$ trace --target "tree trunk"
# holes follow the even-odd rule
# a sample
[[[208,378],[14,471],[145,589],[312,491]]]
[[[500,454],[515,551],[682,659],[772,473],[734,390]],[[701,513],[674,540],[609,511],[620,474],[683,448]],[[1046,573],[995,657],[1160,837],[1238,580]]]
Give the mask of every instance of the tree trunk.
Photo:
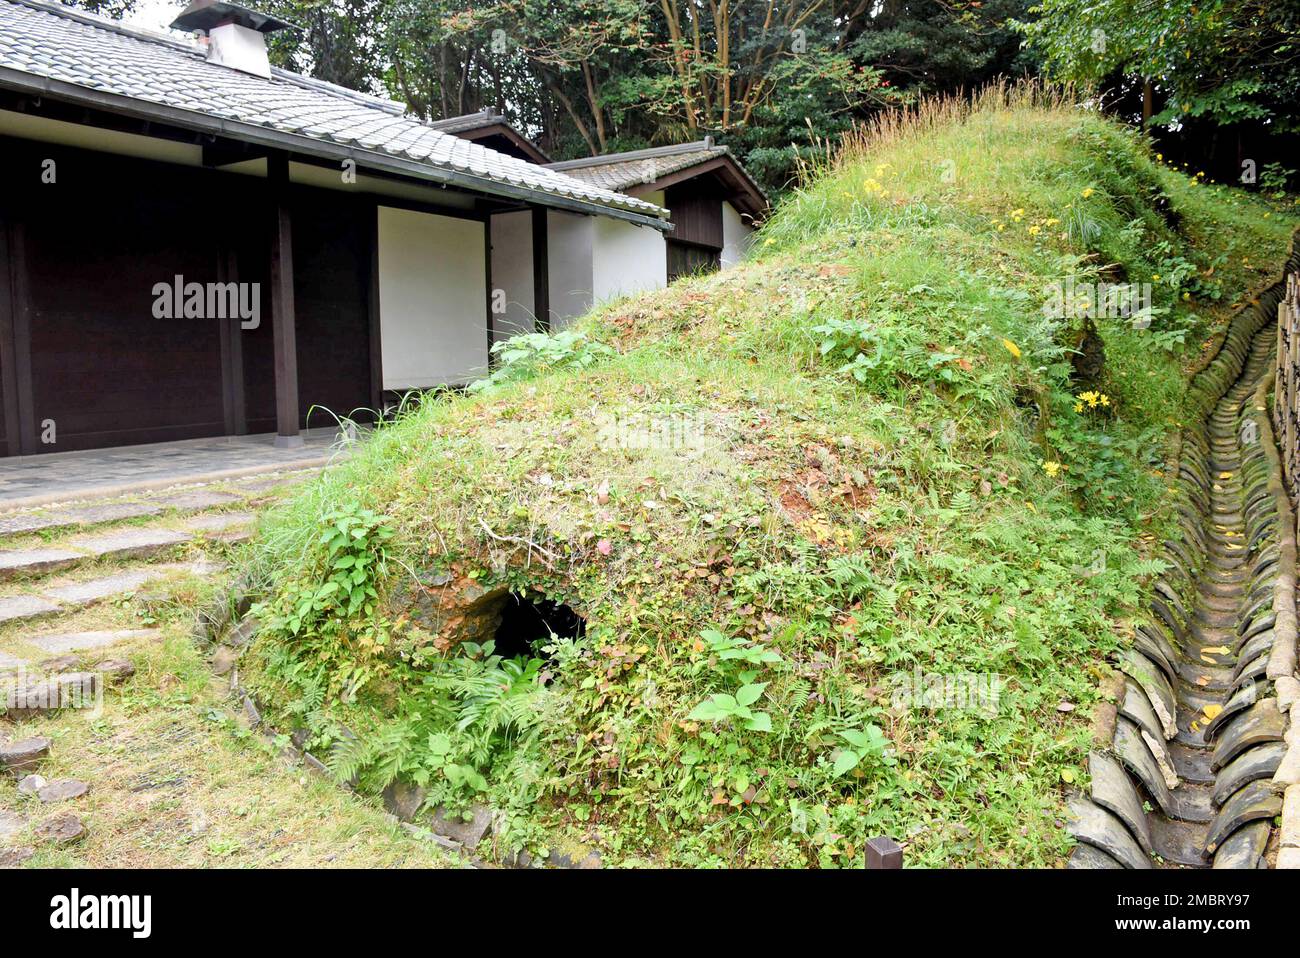
[[[659,0],[669,29],[674,53],[674,60],[681,86],[688,129],[694,132],[697,128],[695,107],[684,49],[684,41],[674,0]]]
[[[599,146],[599,152],[605,152],[607,145],[607,141],[604,123],[603,110],[595,89],[594,73],[588,61],[582,60],[582,69],[589,103],[596,129],[596,135]]]
[[[589,150],[589,155],[594,156],[599,155],[600,151],[588,128],[575,109],[571,101],[556,84],[548,80],[547,85],[553,94],[562,104],[578,131],[585,141]]]

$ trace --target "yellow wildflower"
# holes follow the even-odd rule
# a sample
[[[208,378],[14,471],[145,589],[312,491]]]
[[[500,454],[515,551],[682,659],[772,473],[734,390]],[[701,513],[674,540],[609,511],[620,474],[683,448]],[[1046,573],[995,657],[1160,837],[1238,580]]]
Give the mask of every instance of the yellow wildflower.
[[[1082,197],[1087,198],[1091,196],[1095,191],[1093,188],[1089,187],[1082,190]]]
[[[1060,470],[1062,465],[1056,461],[1046,461],[1042,463],[1042,467],[1049,477],[1055,478]]]

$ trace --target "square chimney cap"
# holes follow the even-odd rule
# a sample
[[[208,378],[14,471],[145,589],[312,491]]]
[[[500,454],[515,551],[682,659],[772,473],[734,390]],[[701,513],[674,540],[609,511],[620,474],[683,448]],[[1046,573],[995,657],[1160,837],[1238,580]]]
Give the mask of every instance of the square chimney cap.
[[[195,0],[170,23],[171,28],[189,32],[206,31],[227,23],[234,23],[264,34],[284,29],[299,29],[296,25],[267,14],[223,0]]]

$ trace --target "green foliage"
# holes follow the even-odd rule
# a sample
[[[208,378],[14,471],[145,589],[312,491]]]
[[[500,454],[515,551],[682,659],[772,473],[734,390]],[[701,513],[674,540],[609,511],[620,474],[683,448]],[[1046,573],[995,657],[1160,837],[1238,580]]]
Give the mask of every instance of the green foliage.
[[[471,392],[483,391],[502,384],[559,369],[589,367],[599,359],[613,354],[613,349],[605,344],[593,341],[583,332],[571,328],[555,333],[540,333],[521,334],[495,344],[491,352],[497,359],[497,364],[490,375],[474,382],[470,387]]]
[[[771,666],[783,662],[776,652],[740,638],[727,637],[716,629],[703,631],[701,636],[717,659],[718,665],[713,669],[715,676],[732,678],[739,685],[733,693],[714,693],[701,703],[686,717],[690,720],[732,723],[747,731],[766,733],[772,730],[771,714],[751,708],[762,698],[768,682],[754,682],[760,669],[735,670],[737,665]]]
[[[1296,170],[1285,167],[1282,163],[1274,161],[1264,165],[1260,173],[1259,180],[1261,186],[1264,190],[1272,192],[1276,198],[1280,198],[1287,185],[1295,176]]]
[[[327,690],[351,698],[385,667],[382,657],[391,638],[391,624],[379,609],[379,585],[387,569],[387,543],[394,533],[381,516],[355,505],[344,505],[320,518],[320,531],[307,558],[295,576],[269,602],[256,605],[252,611],[269,641],[278,641],[275,671],[321,693]]]
[[[490,107],[499,109],[556,159],[683,142],[714,133],[735,150],[767,189],[778,194],[792,181],[797,163],[876,111],[896,107],[920,95],[973,89],[996,76],[1020,74],[1032,67],[1032,58],[1022,52],[1009,20],[1023,14],[1029,0],[997,0],[954,6],[935,0],[872,7],[827,5],[817,0],[790,0],[774,13],[763,5],[724,4],[704,13],[682,0],[644,3],[633,0],[499,0],[271,0],[269,10],[305,27],[305,31],[277,33],[271,44],[276,62],[352,88],[395,95],[422,119],[446,118]]]
[[[465,643],[451,654],[421,662],[420,670],[410,674],[411,688],[396,707],[396,717],[362,737],[341,740],[331,753],[330,768],[341,780],[356,778],[377,791],[398,779],[427,788],[429,803],[458,808],[489,789],[489,776],[529,751],[536,744],[537,728],[545,713],[543,701],[548,694],[540,675],[544,662],[536,658],[503,659],[490,643]]]
[[[1225,127],[1247,121],[1268,122],[1286,131],[1297,128],[1300,63],[1294,55],[1295,19],[1287,4],[1263,0],[1173,0],[1161,3],[1135,4],[1127,0],[1104,0],[1083,5],[1074,0],[1043,0],[1028,10],[1032,17],[1019,25],[1032,47],[1040,53],[1050,74],[1076,82],[1097,83],[1118,73],[1139,83],[1147,79],[1158,85],[1166,106],[1151,119],[1160,124],[1204,116]]]
[[[839,749],[832,766],[832,772],[835,777],[841,777],[857,768],[866,761],[878,761],[888,764],[894,764],[895,760],[888,752],[889,741],[880,728],[874,725],[868,725],[861,729],[844,730],[839,733],[844,743]]]
[[[1062,466],[1059,476],[1074,492],[1085,508],[1108,510],[1125,507],[1134,501],[1134,493],[1147,482],[1143,470],[1158,465],[1160,446],[1155,430],[1126,431],[1115,429],[1115,408],[1108,396],[1089,390],[1078,395],[1056,394],[1054,414],[1046,435]]]

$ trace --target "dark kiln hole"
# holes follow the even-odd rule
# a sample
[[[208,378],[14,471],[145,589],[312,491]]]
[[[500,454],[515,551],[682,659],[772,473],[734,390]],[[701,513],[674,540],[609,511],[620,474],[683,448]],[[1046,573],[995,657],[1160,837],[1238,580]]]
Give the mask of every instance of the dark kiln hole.
[[[585,635],[586,621],[574,612],[570,607],[540,595],[522,596],[510,592],[502,606],[500,623],[494,635],[496,653],[506,659],[522,656],[545,658],[547,654],[542,651],[553,635],[563,638],[575,638]]]

